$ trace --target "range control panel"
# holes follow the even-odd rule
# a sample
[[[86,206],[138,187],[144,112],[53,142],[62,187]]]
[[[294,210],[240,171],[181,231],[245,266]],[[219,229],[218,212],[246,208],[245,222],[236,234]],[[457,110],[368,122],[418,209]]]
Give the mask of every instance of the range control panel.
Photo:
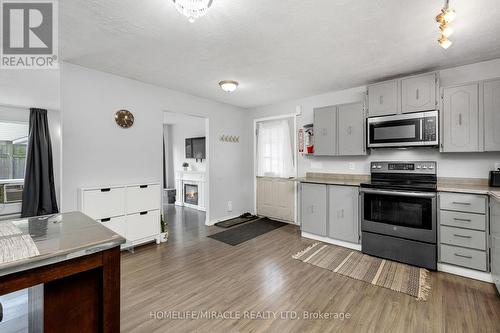
[[[421,161],[413,162],[398,162],[391,161],[387,162],[371,162],[371,173],[403,173],[426,174],[437,174],[437,162],[427,161],[419,162]]]

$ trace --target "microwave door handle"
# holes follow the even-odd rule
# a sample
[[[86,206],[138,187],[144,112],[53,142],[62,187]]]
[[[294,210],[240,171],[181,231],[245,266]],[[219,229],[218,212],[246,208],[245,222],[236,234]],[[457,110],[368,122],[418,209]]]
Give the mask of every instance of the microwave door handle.
[[[423,125],[424,125],[423,123],[424,119],[422,118],[418,121],[420,121],[420,141],[423,141]]]

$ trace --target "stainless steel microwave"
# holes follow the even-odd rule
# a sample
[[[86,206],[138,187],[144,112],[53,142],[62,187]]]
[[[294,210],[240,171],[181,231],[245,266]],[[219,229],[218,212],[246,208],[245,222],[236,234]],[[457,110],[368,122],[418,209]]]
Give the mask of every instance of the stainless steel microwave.
[[[439,120],[438,111],[429,111],[427,112],[421,112],[388,116],[368,118],[367,123],[367,138],[368,142],[367,146],[370,148],[391,147],[410,147],[439,146]]]

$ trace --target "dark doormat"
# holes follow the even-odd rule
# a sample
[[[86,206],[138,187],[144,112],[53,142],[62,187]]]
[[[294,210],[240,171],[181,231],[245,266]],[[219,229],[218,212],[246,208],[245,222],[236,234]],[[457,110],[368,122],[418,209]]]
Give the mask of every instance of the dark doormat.
[[[288,224],[286,223],[275,221],[267,218],[263,218],[256,221],[215,234],[208,236],[208,237],[225,243],[234,246],[242,243],[266,233],[281,227],[282,227]]]
[[[245,213],[238,217],[215,223],[215,225],[219,227],[228,228],[237,225],[254,220],[259,218],[258,216],[252,215],[249,213]]]

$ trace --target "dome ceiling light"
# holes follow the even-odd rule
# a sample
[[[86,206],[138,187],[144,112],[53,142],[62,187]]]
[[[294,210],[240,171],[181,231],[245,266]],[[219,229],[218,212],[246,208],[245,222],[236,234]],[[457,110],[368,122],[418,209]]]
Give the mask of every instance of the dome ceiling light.
[[[239,83],[237,81],[231,80],[224,80],[220,82],[219,81],[219,85],[223,91],[230,93],[234,92],[238,87]]]
[[[182,14],[187,17],[189,22],[193,23],[197,19],[201,17],[206,15],[208,10],[212,4],[213,0],[172,0],[178,12]]]

